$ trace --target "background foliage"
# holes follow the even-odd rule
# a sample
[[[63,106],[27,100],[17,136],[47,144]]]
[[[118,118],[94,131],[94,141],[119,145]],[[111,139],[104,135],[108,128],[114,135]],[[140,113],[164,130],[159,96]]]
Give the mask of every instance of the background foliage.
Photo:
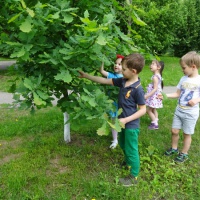
[[[199,50],[200,44],[199,45],[200,33],[200,14],[199,16],[200,8],[200,2],[197,0],[181,0],[175,1],[171,0],[159,1],[141,0],[133,1],[129,0],[109,1],[85,1],[82,0],[78,1],[68,1],[70,7],[78,9],[79,16],[83,16],[83,13],[87,10],[89,10],[91,19],[97,18],[101,21],[104,14],[109,13],[109,9],[112,7],[115,11],[115,15],[118,20],[118,23],[115,22],[122,32],[126,34],[128,33],[135,45],[147,51],[147,52],[161,54],[170,53],[171,55],[180,56],[191,50]],[[0,9],[1,13],[0,20],[0,28],[1,32],[0,43],[1,55],[9,55],[9,51],[5,41],[13,39],[13,34],[10,33],[16,30],[15,29],[12,24],[7,23],[10,18],[10,16],[17,12],[20,0],[10,0],[2,1],[2,6]],[[25,1],[28,7],[33,7],[39,1],[35,0],[33,1]],[[51,4],[51,1],[40,0],[43,5],[47,3]],[[60,33],[63,32],[61,28]]]

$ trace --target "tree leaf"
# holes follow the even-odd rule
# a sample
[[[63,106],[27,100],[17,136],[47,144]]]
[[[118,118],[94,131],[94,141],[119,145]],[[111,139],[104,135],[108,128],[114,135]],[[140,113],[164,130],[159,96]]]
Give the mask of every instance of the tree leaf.
[[[87,103],[90,103],[88,104],[92,107],[96,107],[97,105],[96,100],[95,102],[95,98],[91,98],[91,94],[90,96],[83,95],[82,94],[80,98],[82,98],[80,99]]]
[[[115,124],[113,124],[108,121],[108,123],[111,127],[112,129],[116,129],[114,125]]]
[[[104,17],[103,22],[106,23],[112,23],[114,19],[114,16],[111,14],[106,14],[108,15],[104,15]]]
[[[89,18],[89,13],[87,9],[84,13],[84,17],[87,18]]]
[[[122,112],[123,111],[121,107],[120,109],[118,109],[117,115],[119,116]]]
[[[26,4],[25,4],[24,0],[20,0],[21,3],[23,8],[26,8]]]
[[[44,101],[34,92],[33,95],[34,99],[34,103],[37,105],[46,105],[46,102]]]
[[[12,46],[22,46],[22,44],[18,42],[6,42],[6,44],[8,44]]]
[[[22,13],[18,13],[18,14],[12,17],[8,22],[9,23],[10,23],[16,20],[21,14]]]
[[[60,15],[60,11],[57,12],[53,15],[50,17],[54,19],[59,19]]]
[[[97,39],[96,43],[97,43],[103,46],[107,44],[107,43],[104,36],[102,35],[104,34],[100,34]]]
[[[28,8],[26,10],[31,17],[34,17],[35,15],[34,11]]]
[[[109,134],[110,130],[106,124],[107,123],[103,123],[102,127],[101,127],[97,130],[97,134],[100,136],[107,135]]]
[[[12,56],[9,57],[14,58],[19,57],[17,58],[24,56],[26,52],[24,49],[24,47],[23,47],[19,50],[21,51],[16,52],[10,55]]]
[[[45,100],[49,98],[49,96],[47,94],[40,90],[36,90],[36,92],[39,96],[40,98]]]
[[[23,32],[26,32],[27,33],[31,31],[32,27],[30,19],[27,18],[20,26],[20,30]]]
[[[168,98],[166,94],[167,93],[161,92],[162,95],[164,100],[167,100]]]
[[[62,16],[64,17],[64,22],[67,23],[71,23],[73,20],[73,16],[68,14],[64,14],[63,12]]]
[[[61,71],[60,73],[55,76],[54,76],[56,80],[61,80],[67,83],[70,83],[72,80],[72,78],[69,72],[70,71],[63,71],[65,70]]]
[[[120,31],[119,27],[115,26],[115,29],[116,31],[123,40],[130,43],[131,41],[131,39],[123,33]]]
[[[108,121],[107,121],[111,128],[115,129],[117,132],[120,132],[122,128],[125,128],[125,125],[121,123],[118,119],[116,119],[114,124]]]
[[[33,90],[34,89],[34,85],[30,79],[26,78],[24,80],[24,86],[30,90]]]
[[[136,17],[133,15],[132,14],[132,18],[134,22],[138,25],[142,26],[146,26],[147,24],[138,17]]]

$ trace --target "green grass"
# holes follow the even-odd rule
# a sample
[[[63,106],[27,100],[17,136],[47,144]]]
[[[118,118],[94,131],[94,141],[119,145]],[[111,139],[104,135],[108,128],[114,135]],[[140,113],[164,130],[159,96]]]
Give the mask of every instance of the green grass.
[[[166,57],[160,57],[161,60],[164,61],[165,65],[163,72],[163,78],[164,86],[176,86],[178,83],[180,79],[183,75],[182,70],[179,63],[179,58],[172,57],[168,57],[164,56]],[[145,66],[143,70],[140,74],[140,76],[143,86],[146,87],[151,81],[151,76],[153,75],[151,71],[150,70],[150,64],[152,63],[147,61]]]
[[[7,92],[9,92],[10,87],[12,86],[13,82],[17,77],[14,73],[13,75],[13,72],[6,70],[0,70],[0,78],[1,82],[0,87],[0,91]]]
[[[118,163],[122,161],[123,155],[119,146],[113,150],[109,150],[111,135],[107,136],[97,136],[96,131],[98,127],[98,121],[89,122],[81,125],[77,128],[77,121],[72,121],[71,131],[72,142],[68,144],[63,143],[63,117],[61,112],[55,107],[38,111],[34,116],[30,115],[28,111],[20,111],[1,108],[0,121],[0,177],[0,199],[48,199],[52,200],[77,199],[126,199],[134,200],[139,199],[198,199],[200,193],[200,189],[199,144],[200,140],[198,136],[200,129],[200,124],[198,121],[191,148],[190,159],[186,163],[178,165],[173,163],[172,158],[164,157],[163,153],[170,145],[170,131],[172,116],[172,112],[175,108],[176,103],[175,99],[165,102],[165,108],[159,110],[160,118],[160,129],[156,131],[146,130],[150,122],[147,115],[141,118],[141,132],[139,138],[139,146],[141,162],[141,169],[138,186],[127,188],[121,187],[118,183],[118,178],[124,176],[129,172],[119,169]],[[180,141],[180,149],[182,145],[182,135]]]
[[[38,110],[33,116],[27,111],[22,111],[15,109],[10,109],[3,105],[0,108],[0,200],[79,200],[89,200],[93,199],[100,200],[180,200],[198,200],[200,195],[200,176],[199,147],[200,139],[198,135],[200,131],[200,121],[198,121],[189,154],[190,158],[185,164],[174,164],[173,157],[167,157],[163,156],[164,151],[170,147],[171,139],[170,131],[173,114],[176,104],[176,100],[164,100],[164,108],[159,110],[160,128],[156,131],[152,131],[147,129],[150,122],[150,118],[146,115],[141,118],[141,132],[139,138],[139,147],[141,163],[141,168],[139,178],[139,182],[135,187],[125,188],[118,184],[119,177],[125,176],[128,172],[119,168],[118,165],[123,159],[123,154],[119,146],[113,150],[108,149],[111,139],[111,135],[107,136],[99,136],[95,133],[98,127],[98,120],[81,123],[78,119],[71,122],[71,137],[72,141],[69,145],[63,142],[63,116],[60,110],[55,107]],[[166,67],[163,74],[170,75],[171,66],[176,66],[178,59],[169,58],[165,57]],[[172,82],[175,86],[182,75],[180,68],[177,63],[177,68],[174,67],[175,74]],[[141,79],[150,81],[151,74],[147,65],[141,75]],[[7,82],[11,77],[0,73],[5,78],[3,82]],[[183,137],[181,131],[179,147],[181,150]],[[166,83],[170,83],[170,77],[166,76]]]
[[[13,60],[13,59],[2,57],[0,57],[0,61],[8,61]]]

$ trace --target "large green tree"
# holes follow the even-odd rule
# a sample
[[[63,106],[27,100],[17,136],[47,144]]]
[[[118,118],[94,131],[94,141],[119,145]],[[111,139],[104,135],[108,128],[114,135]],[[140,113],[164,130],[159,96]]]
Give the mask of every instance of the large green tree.
[[[96,75],[102,60],[108,66],[112,65],[117,53],[126,55],[132,52],[139,51],[130,37],[124,34],[120,29],[119,22],[116,12],[126,9],[127,4],[120,4],[115,0],[106,2],[102,0],[94,1],[70,1],[60,0],[38,1],[8,0],[0,10],[3,10],[4,18],[9,30],[4,29],[4,42],[7,48],[10,53],[10,57],[17,60],[18,84],[13,85],[12,90],[15,94],[16,103],[20,103],[21,108],[30,108],[33,110],[53,105],[52,104],[53,97],[59,99],[57,106],[60,107],[64,115],[64,140],[70,143],[70,127],[69,114],[71,120],[76,120],[77,124],[85,119],[99,118],[101,122],[98,134],[108,134],[110,125],[113,126],[109,120],[106,111],[112,109],[112,99],[105,94],[105,87],[94,84],[86,80],[78,79],[78,70],[82,70]],[[119,130],[120,126],[117,120],[114,126]],[[138,24],[142,22],[137,15]],[[24,99],[20,99],[21,94]]]

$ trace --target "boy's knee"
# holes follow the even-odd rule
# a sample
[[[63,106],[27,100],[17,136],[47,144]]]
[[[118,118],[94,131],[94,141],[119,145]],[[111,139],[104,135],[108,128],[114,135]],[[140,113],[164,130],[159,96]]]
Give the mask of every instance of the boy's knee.
[[[171,131],[172,135],[178,135],[179,133],[179,129],[173,129],[173,127]]]

